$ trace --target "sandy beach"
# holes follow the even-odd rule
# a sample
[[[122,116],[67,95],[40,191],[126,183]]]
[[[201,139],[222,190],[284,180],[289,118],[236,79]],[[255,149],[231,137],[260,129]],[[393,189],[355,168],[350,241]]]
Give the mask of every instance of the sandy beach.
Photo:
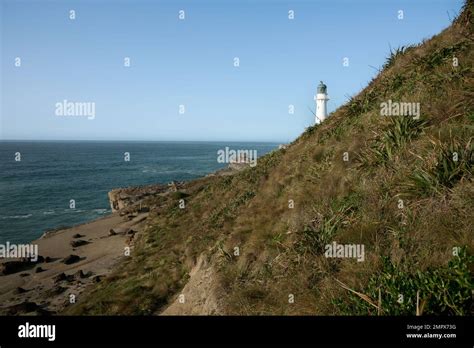
[[[132,248],[134,236],[142,230],[145,224],[148,213],[142,213],[129,216],[121,216],[117,211],[110,215],[91,222],[69,228],[48,233],[30,243],[38,245],[39,260],[35,263],[27,262],[22,263],[17,259],[4,259],[3,263],[15,261],[16,268],[7,272],[3,269],[4,275],[0,275],[0,314],[13,315],[29,314],[34,315],[54,314],[59,312],[71,303],[71,299],[78,300],[83,292],[94,283],[99,282],[110,273],[114,266],[126,257],[126,247]]]

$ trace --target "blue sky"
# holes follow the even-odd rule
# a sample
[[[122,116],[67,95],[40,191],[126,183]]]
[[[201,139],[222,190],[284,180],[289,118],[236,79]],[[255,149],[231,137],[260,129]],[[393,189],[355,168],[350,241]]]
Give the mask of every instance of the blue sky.
[[[461,9],[463,0],[393,0],[271,1],[267,0],[243,1],[145,1],[141,0],[111,1],[46,1],[0,0],[1,40],[1,139],[102,140],[155,140],[264,141],[287,142],[297,137],[314,119],[308,108],[314,109],[314,94],[320,79],[328,85],[329,111],[334,110],[366,85],[384,62],[390,47],[413,44],[440,32]],[[55,115],[55,103],[64,101],[95,102],[97,114],[92,121],[85,117],[61,117]],[[131,57],[131,68],[123,67],[124,57]],[[75,10],[76,20],[69,20],[69,10]],[[179,10],[185,10],[185,21],[178,18]],[[288,20],[288,10],[294,10],[295,19]],[[288,114],[289,104],[295,105],[295,114]],[[21,67],[15,67],[15,57],[21,57]],[[349,67],[343,67],[343,57],[349,57]],[[234,57],[240,58],[240,67],[234,67]],[[179,114],[179,105],[185,105],[185,114]],[[404,19],[398,19],[398,10],[403,10]]]

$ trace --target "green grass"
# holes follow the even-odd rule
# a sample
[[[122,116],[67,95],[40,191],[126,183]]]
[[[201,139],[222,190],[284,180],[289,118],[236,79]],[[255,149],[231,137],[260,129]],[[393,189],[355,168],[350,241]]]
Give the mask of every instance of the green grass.
[[[390,51],[389,55],[386,59],[386,61],[383,66],[384,69],[387,69],[393,66],[399,57],[403,56],[410,47],[402,46],[392,49],[390,46]]]
[[[435,150],[438,155],[434,164],[426,168],[417,168],[410,177],[410,181],[405,185],[408,192],[424,196],[428,196],[432,195],[441,194],[446,190],[453,188],[456,183],[462,179],[469,180],[472,178],[474,166],[474,153],[471,138],[464,145],[459,139],[453,139],[448,143],[435,143]]]
[[[321,255],[324,251],[325,245],[330,244],[335,236],[338,229],[342,226],[344,222],[351,218],[353,207],[350,205],[342,205],[336,210],[331,209],[327,215],[317,214],[309,223],[305,225],[301,233],[302,235],[297,248],[300,253],[304,253],[308,252],[314,255]]]
[[[420,314],[429,315],[467,315],[471,313],[473,303],[471,293],[474,288],[474,281],[470,269],[474,264],[474,257],[467,254],[466,249],[462,248],[458,256],[453,257],[446,266],[434,269],[417,270],[413,262],[408,261],[403,265],[394,265],[389,258],[383,258],[381,271],[373,275],[366,286],[359,291],[367,296],[381,308],[381,315],[415,315],[417,311],[417,295],[418,297],[418,310]],[[350,292],[346,298],[333,300],[335,304],[343,315],[376,315],[379,310],[360,297]],[[381,299],[379,303],[379,290]]]
[[[370,167],[374,165],[388,165],[399,152],[403,148],[422,133],[427,124],[427,120],[415,119],[411,117],[404,117],[400,116],[390,118],[389,125],[384,131],[377,134],[375,140],[367,150],[365,150],[359,154],[359,161],[363,167]]]

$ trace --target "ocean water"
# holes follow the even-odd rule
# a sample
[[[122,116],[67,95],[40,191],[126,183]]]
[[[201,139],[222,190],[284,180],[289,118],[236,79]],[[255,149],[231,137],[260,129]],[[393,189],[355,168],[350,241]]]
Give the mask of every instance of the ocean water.
[[[107,193],[114,188],[190,180],[206,175],[228,165],[217,162],[217,151],[224,148],[257,150],[258,157],[276,148],[279,144],[265,143],[172,142],[122,142],[36,141],[32,142],[0,141],[0,243],[27,243],[41,236],[44,231],[62,227],[75,225],[99,218],[111,212]],[[124,161],[124,152],[130,153],[130,161]],[[75,209],[70,209],[70,199],[75,200]],[[21,156],[21,161],[15,161],[15,155],[19,152]]]

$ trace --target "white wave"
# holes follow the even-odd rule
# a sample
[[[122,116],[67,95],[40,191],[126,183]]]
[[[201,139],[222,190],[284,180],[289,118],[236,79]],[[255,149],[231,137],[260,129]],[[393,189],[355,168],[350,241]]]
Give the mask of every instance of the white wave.
[[[2,216],[1,219],[23,219],[28,218],[32,216],[32,214],[25,214],[27,215],[22,215],[6,216]]]

